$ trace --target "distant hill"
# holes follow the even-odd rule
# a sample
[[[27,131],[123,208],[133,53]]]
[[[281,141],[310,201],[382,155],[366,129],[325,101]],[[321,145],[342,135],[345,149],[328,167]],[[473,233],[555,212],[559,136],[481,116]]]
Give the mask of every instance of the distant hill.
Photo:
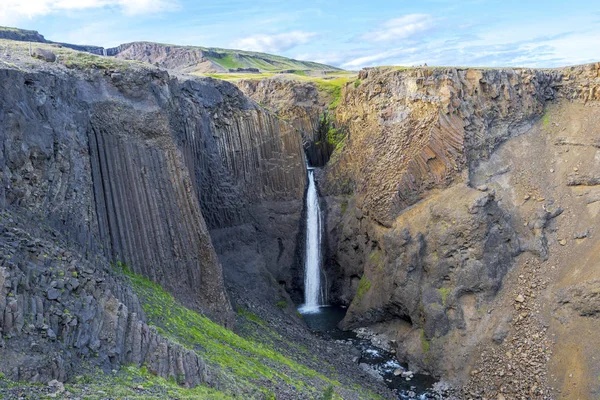
[[[122,59],[143,61],[166,68],[188,73],[237,73],[282,72],[314,72],[341,71],[341,69],[331,66],[314,62],[296,60],[280,56],[256,52],[195,46],[186,46],[145,42],[135,42],[123,44],[114,48],[104,48],[99,46],[79,45],[49,41],[36,31],[5,27],[0,27],[0,39],[60,44],[65,47],[100,55],[105,55]]]

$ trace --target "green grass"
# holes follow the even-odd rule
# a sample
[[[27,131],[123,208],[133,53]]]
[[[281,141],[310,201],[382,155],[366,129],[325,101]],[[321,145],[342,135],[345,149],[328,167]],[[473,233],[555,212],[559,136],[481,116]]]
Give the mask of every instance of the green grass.
[[[84,384],[65,384],[65,389],[76,396],[81,396],[87,399],[123,398],[132,399],[162,398],[193,399],[228,399],[232,397],[222,392],[205,386],[197,386],[193,388],[185,388],[180,386],[173,380],[167,380],[148,372],[146,368],[138,368],[131,365],[120,369],[116,375],[106,375],[99,373],[91,377],[86,377]],[[144,388],[139,391],[138,386]]]
[[[425,333],[423,329],[421,329],[421,344],[423,353],[428,353],[430,349],[430,341],[426,339]]]
[[[189,49],[200,49],[206,52],[204,56],[216,64],[226,69],[233,68],[257,68],[263,72],[269,71],[274,72],[287,70],[302,71],[339,71],[338,68],[314,62],[297,60],[275,55],[264,53],[248,51],[217,48],[211,48],[187,46],[174,46]]]
[[[282,309],[285,309],[287,306],[287,302],[284,300],[282,300],[278,302],[277,301],[276,306]]]
[[[263,327],[266,326],[266,322],[255,314],[242,307],[238,307],[238,314],[243,317],[253,322],[258,324]]]
[[[214,62],[227,69],[244,68],[244,65],[235,59],[233,54],[228,54],[221,58],[217,58],[211,57],[210,59]]]
[[[549,110],[546,110],[543,115],[542,118],[542,124],[544,128],[547,128],[550,124],[550,114]]]
[[[232,397],[218,390],[204,386],[199,386],[192,388],[181,387],[173,380],[168,380],[149,373],[145,367],[140,368],[132,366],[125,366],[113,374],[106,374],[99,370],[88,375],[77,376],[70,382],[65,384],[65,390],[71,393],[71,398],[75,397],[84,398],[88,400],[97,400],[110,398],[117,399],[170,399],[193,400],[207,399],[224,400]],[[38,399],[43,390],[48,390],[45,385],[33,384],[26,382],[16,382],[5,378],[4,375],[0,375],[0,398],[3,398],[2,389],[16,388],[21,394],[23,399]]]
[[[371,282],[367,279],[365,275],[363,274],[359,283],[358,289],[357,290],[356,297],[358,300],[360,302],[365,294],[365,293],[369,291],[371,287]]]
[[[339,104],[341,100],[342,87],[352,79],[346,76],[342,76],[331,79],[322,79],[316,78],[311,80],[316,84],[318,90],[326,93],[330,96],[332,100],[328,107],[330,109],[335,109]]]
[[[438,289],[437,290],[437,291],[441,298],[442,302],[442,303],[445,307],[447,299],[447,298],[450,292],[451,292],[451,288],[447,288],[443,287]]]
[[[369,255],[369,260],[371,264],[379,269],[383,269],[383,261],[384,255],[382,250],[378,249],[373,249]]]
[[[332,127],[328,130],[327,135],[327,142],[335,148],[345,139],[346,135],[342,131]]]
[[[244,80],[263,79],[275,76],[277,74],[271,73],[219,73],[221,74],[215,73],[210,73],[208,74],[196,74],[194,75],[211,77],[217,79],[236,82],[237,81]]]
[[[333,400],[334,390],[333,386],[329,385],[327,388],[324,392],[321,398],[322,398],[322,400]]]
[[[170,294],[166,292],[158,285],[141,276],[131,273],[128,268],[123,268],[123,272],[128,276],[136,293],[140,297],[142,305],[150,323],[155,326],[162,335],[188,348],[196,351],[200,356],[211,364],[219,366],[229,379],[235,381],[237,386],[257,386],[257,382],[267,379],[275,383],[282,382],[295,386],[298,391],[313,393],[319,388],[306,386],[304,382],[305,378],[315,378],[321,380],[324,385],[339,385],[339,382],[331,380],[318,372],[296,362],[262,343],[244,338],[210,320],[206,317],[178,304]],[[246,317],[256,321],[249,313],[242,311]]]
[[[362,81],[359,79],[358,79],[356,81],[355,79],[353,86],[355,87],[353,88],[357,88],[361,85]]]
[[[69,68],[84,69],[111,69],[124,70],[129,68],[132,63],[140,63],[136,61],[127,61],[109,57],[104,57],[88,53],[69,50],[65,51],[64,49],[52,49],[60,57],[59,61]]]

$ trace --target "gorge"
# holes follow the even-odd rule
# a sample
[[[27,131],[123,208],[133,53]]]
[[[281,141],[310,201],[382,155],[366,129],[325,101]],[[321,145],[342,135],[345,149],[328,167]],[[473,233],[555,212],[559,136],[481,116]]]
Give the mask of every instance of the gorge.
[[[222,79],[185,74],[191,59],[205,64],[212,55],[178,47],[177,56],[167,57],[163,45],[127,46],[122,56],[91,54],[41,41],[32,52],[12,34],[0,42],[0,345],[0,398],[205,398],[314,399],[416,398],[419,384],[423,398],[474,399],[594,399],[600,394],[598,264],[600,242],[595,231],[600,211],[600,63],[556,69],[489,69],[442,67],[371,67],[354,74],[337,70],[252,76],[241,72]],[[334,324],[315,334],[310,320],[327,306]],[[42,56],[46,50],[56,56],[53,62]]]

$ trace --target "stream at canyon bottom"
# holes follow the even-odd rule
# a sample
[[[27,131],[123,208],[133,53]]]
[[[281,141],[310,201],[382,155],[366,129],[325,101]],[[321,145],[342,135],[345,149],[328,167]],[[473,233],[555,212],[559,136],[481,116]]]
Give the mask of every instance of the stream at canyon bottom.
[[[408,371],[407,366],[399,363],[393,354],[372,344],[371,339],[361,338],[353,331],[343,331],[338,328],[338,324],[344,317],[347,309],[339,306],[322,306],[315,312],[303,313],[303,318],[311,330],[316,334],[330,340],[342,341],[352,345],[360,351],[361,355],[357,361],[366,372],[383,381],[400,399],[409,400],[440,399],[439,395],[434,394],[432,387],[436,381],[431,375],[415,374],[408,380],[402,373]]]

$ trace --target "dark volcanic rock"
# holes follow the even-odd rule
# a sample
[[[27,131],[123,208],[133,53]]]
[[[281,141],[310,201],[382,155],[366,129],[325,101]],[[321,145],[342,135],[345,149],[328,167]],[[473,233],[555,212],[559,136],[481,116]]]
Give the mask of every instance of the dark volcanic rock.
[[[146,366],[150,372],[163,377],[175,379],[186,385],[211,384],[206,364],[193,352],[160,336],[155,328],[147,325],[139,300],[125,283],[114,277],[107,260],[97,257],[91,261],[80,254],[66,248],[64,243],[52,232],[34,227],[41,225],[39,219],[26,219],[16,214],[2,212],[0,216],[2,222],[0,232],[0,332],[9,342],[0,348],[0,356],[3,361],[0,368],[10,379],[42,384],[54,379],[62,382],[98,367],[108,372],[122,365]],[[60,285],[60,277],[79,275],[78,286],[68,285],[63,289],[51,288],[45,293],[43,289],[48,283]]]
[[[221,267],[207,230],[248,223],[254,219],[249,210],[262,201],[281,201],[293,204],[282,217],[289,213],[294,223],[286,225],[292,230],[265,234],[262,240],[265,248],[279,248],[279,239],[284,240],[288,262],[294,255],[305,177],[301,140],[288,125],[255,105],[229,83],[209,79],[179,81],[160,71],[146,70],[69,73],[22,72],[12,69],[0,70],[3,96],[0,100],[0,137],[4,150],[0,157],[3,182],[1,197],[5,205],[20,207],[46,216],[50,225],[58,227],[80,243],[102,252],[111,259],[129,264],[133,271],[144,275],[162,285],[186,305],[206,312],[218,319],[228,320],[230,307],[223,285]],[[277,218],[262,217],[259,226],[276,225]],[[276,260],[278,256],[270,256],[268,262]]]

